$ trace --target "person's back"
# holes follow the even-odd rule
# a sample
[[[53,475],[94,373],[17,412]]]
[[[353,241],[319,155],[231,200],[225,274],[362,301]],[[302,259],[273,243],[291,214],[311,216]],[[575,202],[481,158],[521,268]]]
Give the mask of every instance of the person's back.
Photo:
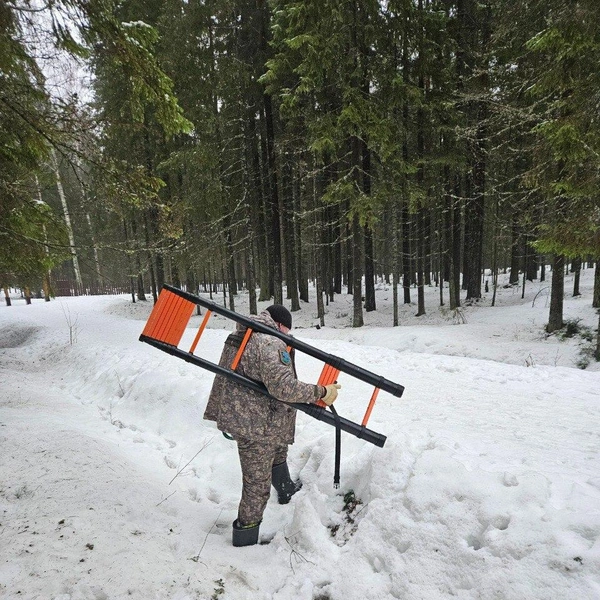
[[[290,478],[287,462],[288,445],[294,442],[296,410],[287,403],[314,403],[321,398],[330,405],[337,395],[338,385],[323,386],[304,383],[297,379],[293,358],[282,339],[263,333],[253,331],[235,371],[248,378],[263,383],[274,399],[221,376],[216,375],[204,415],[205,419],[216,421],[218,428],[237,442],[243,478],[243,489],[237,518],[233,525],[233,545],[239,546],[257,543],[259,527],[270,492],[271,482],[277,490],[280,503],[286,503],[301,486]],[[270,328],[286,333],[291,329],[292,319],[288,310],[280,305],[273,305],[254,319]],[[245,328],[239,328],[227,338],[219,364],[230,369],[244,336]]]
[[[283,403],[290,402],[314,403],[320,396],[320,386],[304,383],[297,380],[292,356],[288,353],[284,342],[276,337],[253,331],[236,370],[239,374],[264,384],[271,395],[277,398],[279,402],[249,388],[220,376],[216,376],[204,416],[205,419],[216,421],[219,429],[228,433],[235,438],[241,437],[247,439],[278,438],[282,443],[291,444],[294,440],[294,425],[296,410]],[[219,364],[230,369],[245,333],[245,328],[240,327],[227,338]],[[262,324],[276,329],[276,325],[269,313],[265,311],[255,319]]]

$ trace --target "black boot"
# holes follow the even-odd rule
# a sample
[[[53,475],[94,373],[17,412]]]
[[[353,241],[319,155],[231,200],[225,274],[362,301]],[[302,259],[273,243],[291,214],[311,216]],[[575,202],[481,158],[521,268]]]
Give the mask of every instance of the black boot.
[[[247,526],[241,525],[237,519],[233,522],[232,541],[233,547],[238,547],[254,545],[258,543],[260,522],[256,524]]]
[[[295,482],[291,479],[287,463],[286,461],[272,467],[272,484],[278,494],[278,500],[279,504],[288,504],[292,496],[302,488],[302,484],[299,480]]]

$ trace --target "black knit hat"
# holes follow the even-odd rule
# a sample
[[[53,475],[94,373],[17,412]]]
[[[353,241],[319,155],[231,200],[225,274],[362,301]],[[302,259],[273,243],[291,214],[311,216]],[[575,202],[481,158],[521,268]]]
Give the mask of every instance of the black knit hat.
[[[284,305],[275,304],[266,308],[266,310],[271,316],[276,323],[279,323],[290,329],[292,328],[292,316],[288,309]]]

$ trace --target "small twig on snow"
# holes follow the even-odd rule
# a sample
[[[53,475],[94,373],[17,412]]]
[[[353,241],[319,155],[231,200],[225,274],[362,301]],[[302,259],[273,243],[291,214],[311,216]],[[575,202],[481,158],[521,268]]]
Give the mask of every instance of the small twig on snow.
[[[314,565],[315,563],[306,558],[296,550],[290,541],[289,537],[284,536],[285,540],[291,549],[290,558],[290,567],[295,575],[295,570],[292,563],[292,557],[297,556],[296,560],[299,562],[300,559],[304,560],[304,561]]]
[[[211,444],[214,438],[212,438],[207,442],[202,446],[202,447],[190,460],[186,465],[179,470],[169,483],[168,485],[170,485],[185,469],[205,448]]]
[[[178,491],[176,490],[168,496],[166,497],[157,504],[156,507],[160,506],[160,504],[161,504],[167,500]]]
[[[548,289],[548,287],[544,287],[539,290],[534,297],[532,303],[532,307],[536,306],[535,305],[535,302],[538,296],[544,291]]]
[[[223,509],[222,508],[217,517],[209,530],[206,535],[202,545],[197,555],[189,559],[195,562],[199,562],[199,558],[202,551],[210,534],[215,526],[221,515],[223,511]]]

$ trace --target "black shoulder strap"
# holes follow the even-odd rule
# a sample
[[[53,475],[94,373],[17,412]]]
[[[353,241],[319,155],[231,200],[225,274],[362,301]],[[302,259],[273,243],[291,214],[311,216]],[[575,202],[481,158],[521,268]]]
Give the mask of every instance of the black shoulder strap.
[[[239,348],[241,344],[246,331],[246,329],[238,330],[230,334],[226,339],[225,344],[226,344],[235,348]]]
[[[341,435],[340,418],[338,414],[332,404],[329,407],[334,416],[335,430],[336,439],[335,440],[335,455],[334,478],[334,488],[339,488],[340,480],[340,473],[341,451]]]

